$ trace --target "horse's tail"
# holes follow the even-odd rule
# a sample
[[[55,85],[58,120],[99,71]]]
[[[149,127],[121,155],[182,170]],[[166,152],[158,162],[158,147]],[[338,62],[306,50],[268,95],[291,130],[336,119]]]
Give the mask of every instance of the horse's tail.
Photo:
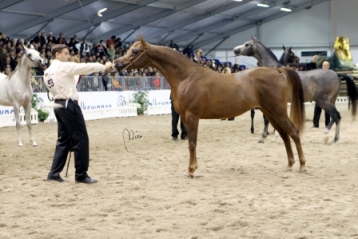
[[[287,68],[278,68],[278,72],[282,72],[286,75],[289,86],[291,93],[292,98],[291,101],[291,105],[290,118],[295,126],[298,128],[300,134],[303,132],[304,128],[304,123],[306,119],[305,117],[304,96],[303,88],[302,84],[301,79],[297,73],[297,72],[291,69]]]
[[[346,75],[341,74],[337,74],[340,78],[345,80],[346,82],[347,90],[347,94],[349,99],[348,110],[352,104],[351,112],[352,116],[356,116],[357,110],[358,91],[355,83],[352,78]]]

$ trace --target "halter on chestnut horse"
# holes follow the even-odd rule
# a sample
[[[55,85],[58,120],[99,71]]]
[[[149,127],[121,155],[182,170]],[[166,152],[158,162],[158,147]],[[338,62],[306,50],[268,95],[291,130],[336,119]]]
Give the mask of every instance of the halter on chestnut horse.
[[[290,140],[290,136],[296,145],[300,164],[300,172],[306,171],[304,154],[301,145],[299,134],[304,127],[305,114],[301,81],[296,72],[292,70],[284,68],[275,69],[271,68],[256,68],[247,70],[234,74],[224,75],[194,63],[182,54],[170,48],[163,46],[149,45],[140,35],[138,41],[133,44],[124,56],[113,61],[118,71],[131,65],[137,69],[147,66],[152,66],[159,70],[170,84],[173,103],[176,110],[180,115],[188,132],[190,159],[187,175],[191,178],[198,166],[196,153],[199,119],[217,119],[228,118],[240,115],[253,108],[258,107],[266,114],[275,129],[280,133],[286,148],[288,159],[288,169],[291,170],[294,163],[294,158]],[[287,104],[289,96],[289,92],[293,92],[291,111],[291,121],[287,114]]]

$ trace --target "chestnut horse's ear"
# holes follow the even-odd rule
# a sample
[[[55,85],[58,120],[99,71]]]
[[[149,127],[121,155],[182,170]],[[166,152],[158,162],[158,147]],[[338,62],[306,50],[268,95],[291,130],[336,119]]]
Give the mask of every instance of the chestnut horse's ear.
[[[143,39],[142,35],[139,34],[138,37],[138,41],[140,41],[144,47],[145,46],[147,45],[147,44],[145,40]]]

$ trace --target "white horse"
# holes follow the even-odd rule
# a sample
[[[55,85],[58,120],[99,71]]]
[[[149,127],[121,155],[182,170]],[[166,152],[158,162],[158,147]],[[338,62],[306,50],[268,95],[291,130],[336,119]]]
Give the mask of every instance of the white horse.
[[[20,128],[21,128],[19,116],[19,111],[21,106],[24,108],[26,120],[29,132],[30,140],[33,146],[37,146],[37,145],[32,134],[31,123],[31,103],[33,92],[30,79],[32,67],[37,67],[44,64],[44,59],[41,58],[39,52],[34,49],[29,49],[24,46],[24,53],[21,59],[13,73],[8,76],[4,74],[0,73],[0,105],[7,106],[14,106],[14,114],[16,122],[16,126],[18,138],[18,146],[22,147],[23,145],[22,140],[20,134]]]

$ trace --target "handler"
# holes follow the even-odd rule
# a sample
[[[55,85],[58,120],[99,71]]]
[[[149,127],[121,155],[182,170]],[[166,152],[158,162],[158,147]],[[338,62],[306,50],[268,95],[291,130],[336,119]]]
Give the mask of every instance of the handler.
[[[60,177],[60,173],[63,169],[65,165],[67,156],[70,149],[74,151],[75,170],[75,182],[80,183],[92,184],[98,181],[89,177],[87,173],[89,165],[89,140],[83,115],[78,104],[78,96],[76,88],[77,81],[75,75],[86,75],[90,73],[114,69],[112,63],[108,62],[104,65],[97,63],[83,63],[69,62],[70,58],[69,49],[65,44],[58,44],[53,46],[51,55],[55,58],[49,68],[45,70],[44,79],[46,85],[56,103],[64,107],[53,109],[58,123],[58,137],[51,170],[48,175],[47,180],[52,180],[60,182],[65,181]]]

